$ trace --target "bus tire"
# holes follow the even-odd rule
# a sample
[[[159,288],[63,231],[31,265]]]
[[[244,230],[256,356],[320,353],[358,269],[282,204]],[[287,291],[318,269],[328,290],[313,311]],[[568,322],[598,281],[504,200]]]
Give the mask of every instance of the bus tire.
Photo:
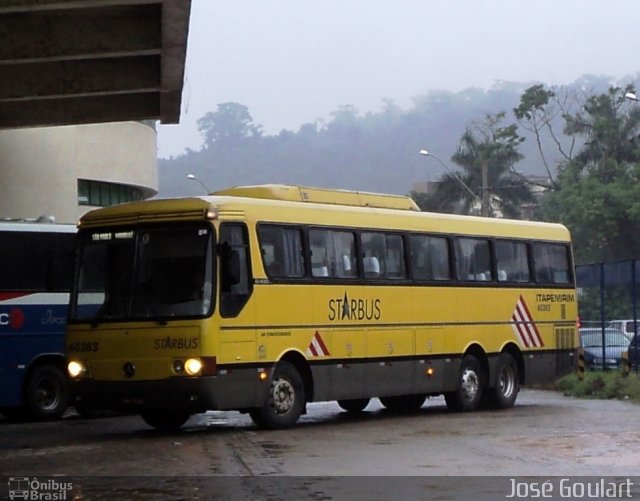
[[[423,406],[427,396],[423,394],[417,394],[415,395],[409,395],[386,397],[380,397],[379,399],[384,407],[393,412],[408,412],[415,411]]]
[[[449,393],[445,393],[445,400],[447,407],[451,410],[463,412],[468,412],[476,410],[479,406],[482,399],[483,387],[483,379],[480,364],[475,356],[468,354],[463,357],[459,372],[457,390]]]
[[[191,416],[191,412],[181,411],[149,411],[141,413],[142,419],[150,426],[156,429],[169,432],[178,430],[181,426],[185,424]]]
[[[262,407],[250,410],[250,415],[256,425],[262,428],[275,429],[281,429],[289,427],[296,423],[303,411],[306,404],[304,384],[302,379],[295,366],[288,362],[282,361],[276,365],[270,385],[267,401]]]
[[[519,390],[519,374],[517,362],[510,353],[504,352],[499,357],[496,369],[497,377],[496,386],[490,389],[488,394],[490,406],[497,409],[505,409],[513,406],[517,398]]]
[[[25,390],[25,406],[28,417],[38,420],[52,420],[59,419],[66,411],[69,399],[65,377],[62,371],[57,367],[53,365],[41,365],[34,368],[30,374],[26,383]]]
[[[338,400],[337,403],[341,409],[347,412],[352,413],[357,413],[361,412],[366,408],[370,401],[370,398],[365,398],[359,399]]]

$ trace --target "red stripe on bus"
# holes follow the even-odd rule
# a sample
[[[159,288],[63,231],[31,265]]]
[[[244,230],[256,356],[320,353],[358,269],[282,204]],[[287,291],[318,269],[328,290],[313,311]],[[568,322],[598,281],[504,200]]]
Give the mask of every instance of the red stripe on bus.
[[[27,296],[33,294],[29,292],[0,292],[0,301],[3,301],[22,297]]]
[[[316,331],[315,335],[315,339],[316,339],[322,351],[325,356],[329,356],[330,354],[319,332]]]
[[[526,347],[530,346],[528,339],[528,337],[523,331],[521,323],[518,319],[515,313],[512,317],[512,319],[513,323],[517,330],[519,334],[520,339]]]
[[[523,307],[526,313],[528,319],[533,329],[538,342],[537,345],[543,348],[544,343],[532,316],[524,299],[521,295],[520,300]]]

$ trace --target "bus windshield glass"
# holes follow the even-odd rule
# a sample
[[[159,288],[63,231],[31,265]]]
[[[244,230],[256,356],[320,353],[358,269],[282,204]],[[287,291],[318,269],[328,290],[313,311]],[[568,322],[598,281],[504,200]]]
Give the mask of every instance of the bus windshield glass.
[[[213,307],[213,242],[211,227],[202,225],[152,227],[141,229],[93,229],[82,232],[80,236],[80,251],[76,289],[71,301],[71,321],[88,321],[96,323],[115,320],[153,320],[162,321],[174,318],[209,316]]]

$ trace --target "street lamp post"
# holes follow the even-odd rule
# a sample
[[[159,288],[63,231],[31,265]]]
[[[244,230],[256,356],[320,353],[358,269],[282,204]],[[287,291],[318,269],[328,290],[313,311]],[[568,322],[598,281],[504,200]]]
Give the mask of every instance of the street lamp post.
[[[202,180],[195,176],[194,174],[190,173],[191,174],[187,174],[187,178],[191,180],[193,180],[199,182],[201,186],[205,189],[205,190],[208,195],[211,191]]]
[[[629,100],[637,102],[640,101],[640,99],[635,93],[631,92],[627,92],[624,97]]]
[[[440,163],[448,173],[452,175],[469,193],[472,197],[475,203],[479,204],[482,216],[488,216],[489,212],[487,179],[488,177],[488,167],[485,161],[482,166],[482,197],[480,197],[460,178],[458,174],[450,169],[442,160],[425,149],[419,151],[420,155],[431,157]]]
[[[485,160],[483,160],[481,166],[482,187],[481,190],[481,215],[485,217],[489,216],[489,209],[488,176],[488,162]]]

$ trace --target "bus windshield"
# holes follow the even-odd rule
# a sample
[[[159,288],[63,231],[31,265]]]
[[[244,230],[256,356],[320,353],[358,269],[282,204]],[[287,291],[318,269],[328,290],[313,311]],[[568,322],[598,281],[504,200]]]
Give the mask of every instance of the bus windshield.
[[[80,233],[80,249],[76,288],[72,298],[70,320],[98,322],[116,320],[150,320],[165,321],[172,318],[209,316],[213,308],[213,240],[211,228],[204,225],[149,227],[144,229],[90,230]]]

